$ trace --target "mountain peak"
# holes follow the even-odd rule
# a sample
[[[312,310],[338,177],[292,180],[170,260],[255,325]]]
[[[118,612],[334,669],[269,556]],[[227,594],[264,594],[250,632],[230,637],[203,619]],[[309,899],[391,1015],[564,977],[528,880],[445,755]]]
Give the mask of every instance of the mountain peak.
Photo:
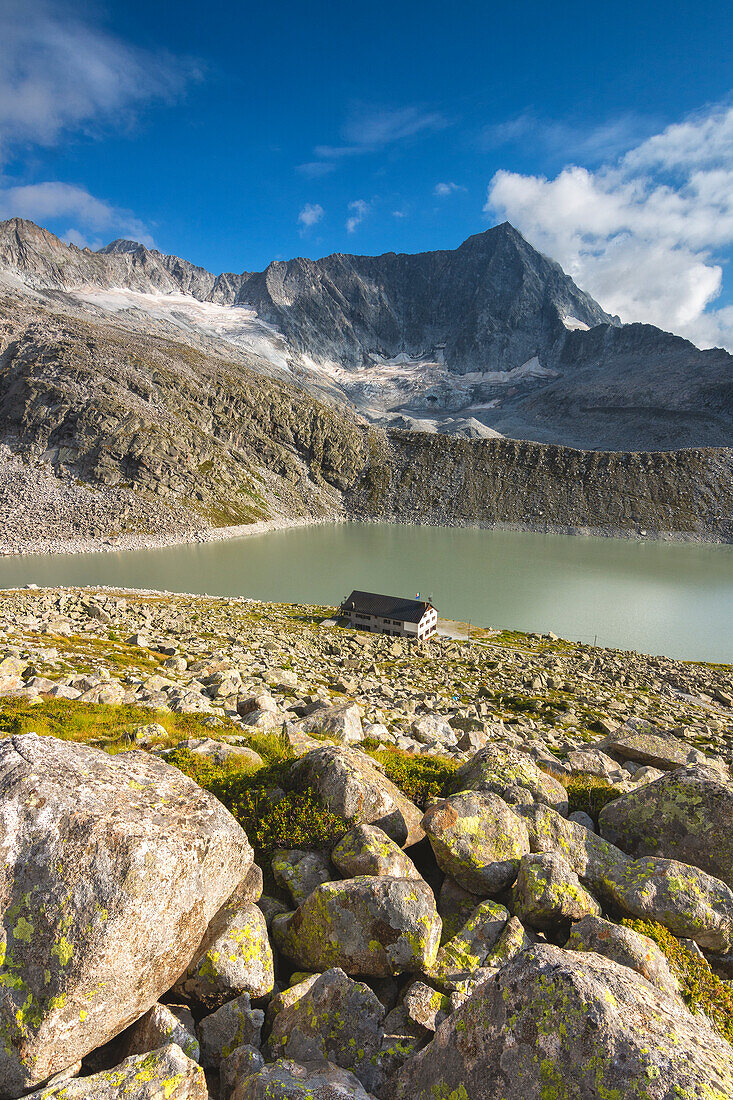
[[[111,254],[123,254],[136,252],[140,250],[147,251],[147,248],[141,243],[132,239],[122,238],[118,238],[96,251],[100,254],[106,255]]]

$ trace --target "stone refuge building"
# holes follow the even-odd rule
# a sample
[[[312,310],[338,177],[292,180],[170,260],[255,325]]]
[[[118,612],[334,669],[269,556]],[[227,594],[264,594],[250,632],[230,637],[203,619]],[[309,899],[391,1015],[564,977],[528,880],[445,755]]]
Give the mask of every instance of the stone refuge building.
[[[422,641],[435,634],[437,629],[437,611],[429,600],[409,599],[354,590],[341,606],[340,611],[352,627],[373,632],[379,632],[389,635],[411,637]]]

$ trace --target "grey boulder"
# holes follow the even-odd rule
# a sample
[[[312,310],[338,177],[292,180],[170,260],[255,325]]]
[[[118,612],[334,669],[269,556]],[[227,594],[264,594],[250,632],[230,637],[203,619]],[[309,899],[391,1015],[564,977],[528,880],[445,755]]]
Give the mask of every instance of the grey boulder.
[[[271,928],[278,949],[301,969],[317,972],[338,966],[348,974],[380,977],[406,972],[420,972],[433,965],[438,950],[441,926],[432,892],[424,881],[365,876],[343,881],[327,883],[318,887],[294,913],[276,917]]]
[[[573,925],[566,947],[575,951],[594,951],[621,965],[627,966],[639,973],[654,985],[670,994],[678,994],[679,986],[663,953],[651,939],[629,928],[603,919],[599,916],[587,916]]]
[[[378,1062],[383,1035],[384,1007],[369,987],[351,979],[340,969],[333,968],[320,975],[298,999],[280,1011],[275,1018],[268,1043],[269,1054],[273,1060],[283,1056],[302,1063],[321,1058],[354,1073],[366,1088],[371,1090],[380,1083],[382,1077]]]
[[[509,911],[497,902],[486,900],[475,908],[460,931],[440,948],[430,976],[444,988],[455,988],[456,984],[464,980],[478,969],[486,966],[486,961],[498,942],[510,917]]]
[[[568,812],[567,792],[559,780],[541,771],[530,756],[512,749],[500,747],[493,743],[480,750],[457,771],[452,782],[452,790],[456,792],[467,790],[489,791],[499,795],[506,803],[521,804],[537,801],[548,805],[564,814]]]
[[[244,992],[255,998],[270,992],[274,984],[274,963],[264,914],[252,901],[240,905],[237,898],[237,904],[225,906],[212,923],[186,972],[175,985],[176,991],[200,1002],[234,999]]]
[[[420,841],[424,835],[420,825],[422,814],[377,767],[374,761],[364,753],[352,748],[324,745],[307,753],[293,764],[292,774],[295,781],[315,790],[327,808],[345,818],[379,826],[399,845],[408,846]]]
[[[357,703],[345,702],[329,706],[325,705],[320,707],[304,718],[298,724],[299,728],[307,733],[320,733],[328,735],[340,743],[351,744],[361,741],[363,737],[361,710]]]
[[[245,1044],[238,1047],[229,1055],[222,1060],[219,1069],[219,1094],[220,1100],[229,1100],[235,1095],[238,1083],[258,1072],[264,1067],[265,1061],[259,1050],[250,1045]]]
[[[525,821],[495,793],[486,791],[466,791],[432,803],[424,815],[422,823],[440,868],[465,889],[483,897],[496,893],[514,883],[521,857],[529,852],[529,839]]]
[[[170,1043],[177,1044],[190,1059],[199,1062],[200,1052],[193,1018],[189,1010],[182,1006],[176,1006],[175,1012],[168,1005],[157,1004],[135,1023],[126,1033],[125,1052],[126,1057],[153,1051]]]
[[[262,1070],[238,1082],[230,1100],[372,1100],[357,1078],[350,1072],[323,1060],[318,1060],[302,1064],[286,1059],[281,1059],[265,1066]]]
[[[710,951],[727,952],[733,945],[733,893],[727,885],[697,868],[672,860],[657,858],[646,858],[618,865],[610,869],[603,881],[604,894],[623,912],[631,916],[658,921],[680,938],[689,938]]]
[[[241,883],[252,864],[252,852],[245,833],[218,800],[156,757],[137,751],[111,756],[85,745],[29,734],[0,741],[0,837],[3,922],[6,928],[0,996],[0,1096],[15,1096],[80,1060],[145,1013],[173,985],[196,951],[213,916]]]
[[[208,1091],[203,1070],[175,1044],[169,1044],[151,1052],[131,1056],[115,1067],[86,1077],[77,1077],[42,1089],[27,1096],[24,1100],[118,1100],[123,1097],[127,1100],[208,1100]]]
[[[264,1013],[259,1009],[252,1009],[249,996],[243,993],[237,998],[225,1004],[215,1012],[202,1019],[198,1026],[202,1065],[208,1068],[216,1068],[240,1046],[249,1045],[259,1048],[261,1032],[264,1021]]]
[[[421,879],[420,875],[411,859],[405,853],[384,831],[373,825],[360,824],[356,826],[345,835],[331,852],[331,860],[343,875],[352,877],[363,875]]]
[[[513,890],[513,903],[514,913],[524,924],[537,929],[549,929],[566,921],[577,921],[588,915],[600,915],[601,906],[581,884],[576,874],[559,853],[540,853],[522,857],[516,883]]]
[[[532,806],[524,806],[518,809],[527,827],[530,849],[534,853],[548,853],[559,852],[584,884],[594,891],[601,889],[606,875],[618,865],[629,862],[629,857],[617,847],[577,822],[569,820],[546,805],[537,804]]]
[[[666,770],[705,762],[705,755],[677,737],[672,732],[660,730],[644,719],[630,719],[616,731],[597,743],[594,747],[621,759]]]
[[[574,1100],[643,1098],[647,1100],[670,1100],[683,1096],[688,1100],[722,1100],[733,1095],[733,1050],[704,1017],[693,1017],[680,1000],[657,989],[638,974],[597,954],[566,951],[550,945],[535,945],[511,961],[477,989],[438,1030],[433,1040],[403,1066],[389,1083],[388,1100],[433,1100],[437,1097],[461,1100],[524,1100],[543,1097]]]
[[[295,849],[280,849],[274,855],[271,862],[273,876],[278,885],[289,893],[295,906],[302,903],[316,887],[332,879],[328,856],[318,851]]]
[[[733,782],[715,768],[690,767],[672,771],[606,805],[599,816],[599,827],[601,835],[633,856],[653,855],[675,859],[698,867],[733,887]]]

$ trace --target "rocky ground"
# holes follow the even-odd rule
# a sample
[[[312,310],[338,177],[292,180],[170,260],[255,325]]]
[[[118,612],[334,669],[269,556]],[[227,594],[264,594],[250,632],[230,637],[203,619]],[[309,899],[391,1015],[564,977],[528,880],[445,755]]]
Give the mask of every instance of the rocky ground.
[[[0,972],[0,1097],[243,1100],[338,1100],[599,1100],[721,1100],[733,1096],[733,779],[733,669],[566,643],[555,637],[472,630],[470,640],[438,639],[426,645],[349,631],[332,619],[333,609],[161,593],[31,588],[0,593],[0,796],[4,943]]]

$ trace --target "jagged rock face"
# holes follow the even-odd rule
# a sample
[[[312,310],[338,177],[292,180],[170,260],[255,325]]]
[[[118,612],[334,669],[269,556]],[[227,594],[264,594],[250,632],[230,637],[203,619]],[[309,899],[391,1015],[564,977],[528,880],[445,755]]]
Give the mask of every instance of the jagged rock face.
[[[97,253],[65,244],[54,235],[24,219],[12,219],[0,224],[0,266],[17,275],[29,286],[35,289],[69,290],[84,287],[104,288],[122,286],[145,292],[155,290],[170,293],[179,290],[205,300],[213,294],[217,279],[205,270],[178,258],[151,251],[136,242],[118,240]]]
[[[239,524],[276,517],[334,515],[458,524],[514,523],[576,529],[680,531],[726,539],[733,536],[733,453],[730,449],[648,454],[597,454],[595,449],[733,442],[733,358],[723,351],[700,352],[687,342],[643,325],[618,327],[555,266],[506,225],[471,239],[455,251],[410,256],[335,257],[273,264],[262,275],[219,276],[123,240],[96,254],[68,246],[34,224],[15,220],[0,225],[0,369],[0,443],[45,464],[41,474],[20,459],[11,476],[0,461],[0,530],[25,522],[21,538],[40,528],[55,538]],[[442,414],[429,404],[491,398],[496,388],[498,407],[477,414],[509,436],[566,441],[595,453],[501,439],[457,439],[433,432]],[[382,401],[382,370],[416,375],[413,396],[429,406],[423,433],[368,427],[343,401],[383,421],[373,402],[406,401],[405,387]],[[152,299],[219,309],[231,315],[255,317],[256,332],[242,343],[222,336],[216,326],[181,325],[175,307],[156,315]],[[437,390],[410,356],[424,353],[441,358]],[[544,376],[509,377],[507,371],[539,354]],[[135,302],[104,303],[120,286],[138,294]],[[567,331],[564,316],[592,325],[590,331]],[[397,353],[408,365],[385,367],[380,359]],[[260,315],[229,306],[245,299]],[[330,408],[318,396],[343,403]]]
[[[20,218],[0,224],[0,264],[35,288],[72,290],[87,286],[102,289],[121,286],[140,291],[184,292],[199,300],[254,307],[262,318],[283,332],[294,349],[356,367],[375,354],[390,358],[402,353],[419,358],[442,352],[449,367],[460,373],[475,370],[509,370],[550,349],[567,331],[562,319],[570,317],[589,327],[613,320],[553,262],[533,249],[508,222],[468,239],[460,248],[412,255],[388,253],[377,258],[337,254],[315,261],[303,258],[273,262],[262,273],[216,276],[180,258],[165,255],[128,240],[117,240],[96,253],[64,244],[52,234]]]
[[[454,372],[506,370],[519,366],[550,347],[567,332],[562,318],[571,316],[589,327],[613,320],[553,262],[537,252],[507,223],[467,239],[458,249],[410,255],[389,253],[375,258],[337,254],[315,261],[300,258],[271,264],[264,272],[244,280],[237,301],[254,306],[265,319],[277,325],[298,349],[358,367],[374,352],[388,359],[401,353],[418,358],[444,351],[444,360]]]
[[[608,315],[551,260],[539,253],[507,222],[468,239],[456,250],[371,257],[336,254],[317,260],[301,258],[271,263],[263,272],[213,275],[200,267],[127,240],[115,241],[97,253],[66,244],[30,222],[15,219],[0,224],[0,284],[51,301],[65,310],[124,315],[125,324],[164,333],[185,330],[187,341],[239,356],[243,348],[253,351],[264,373],[293,371],[298,384],[314,393],[347,402],[380,423],[478,439],[502,435],[596,450],[641,450],[730,445],[733,440],[733,359],[725,350],[699,351],[691,343],[647,325],[624,325]],[[215,318],[199,305],[221,307]]]

